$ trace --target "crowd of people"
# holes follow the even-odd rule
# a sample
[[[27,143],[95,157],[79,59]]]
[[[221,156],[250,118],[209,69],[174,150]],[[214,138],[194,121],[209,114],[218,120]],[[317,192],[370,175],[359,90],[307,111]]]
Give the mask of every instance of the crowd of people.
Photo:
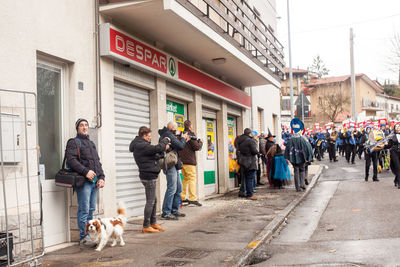
[[[360,127],[356,127],[354,123],[345,123],[338,130],[334,124],[329,125],[325,130],[320,129],[315,131],[309,130],[304,131],[304,135],[311,145],[314,152],[315,160],[320,161],[324,158],[325,152],[328,152],[330,162],[338,162],[338,156],[344,157],[348,164],[355,164],[356,158],[365,160],[365,181],[368,181],[371,165],[373,165],[373,170],[372,181],[379,181],[378,176],[382,169],[391,170],[395,176],[394,185],[400,189],[400,183],[398,182],[400,177],[400,148],[399,144],[400,136],[400,124],[396,123],[389,125],[386,119],[382,119],[377,123],[363,123]],[[286,129],[282,134],[283,145],[285,145],[292,134]]]
[[[314,160],[321,161],[327,151],[331,162],[338,162],[340,156],[344,157],[348,164],[355,164],[356,158],[365,160],[365,181],[368,181],[371,162],[373,166],[372,181],[379,181],[378,174],[383,168],[391,169],[395,176],[394,185],[400,189],[400,123],[389,126],[386,122],[379,125],[366,124],[358,128],[349,123],[338,129],[332,124],[324,130],[311,131],[305,129],[302,121],[296,118],[290,122],[290,129],[283,130],[281,143],[277,144],[275,136],[269,132],[259,134],[247,127],[233,142],[237,153],[229,160],[237,165],[233,169],[240,185],[239,196],[256,201],[255,187],[261,184],[261,172],[265,171],[269,187],[281,189],[292,181],[288,163],[293,167],[295,189],[299,192],[307,188],[308,167]],[[166,175],[167,187],[164,197],[161,219],[176,220],[186,215],[179,210],[183,203],[194,206],[202,206],[196,195],[196,152],[202,149],[203,141],[195,136],[191,122],[187,119],[184,123],[184,132],[179,132],[177,123],[172,121],[158,131],[160,137],[156,145],[151,145],[151,130],[145,126],[140,127],[138,134],[132,141],[129,146],[139,170],[139,177],[145,189],[146,200],[142,232],[147,233],[156,233],[165,229],[157,223],[156,210],[157,203],[156,190],[156,182],[162,170]],[[85,230],[85,224],[92,219],[96,204],[97,190],[105,186],[105,177],[95,145],[89,138],[88,133],[89,123],[84,119],[78,119],[75,125],[77,133],[76,137],[69,140],[66,149],[66,160],[71,169],[88,179],[83,187],[76,188],[78,203],[77,219],[80,232],[81,244],[93,245]],[[183,176],[183,180],[180,179],[180,172]]]

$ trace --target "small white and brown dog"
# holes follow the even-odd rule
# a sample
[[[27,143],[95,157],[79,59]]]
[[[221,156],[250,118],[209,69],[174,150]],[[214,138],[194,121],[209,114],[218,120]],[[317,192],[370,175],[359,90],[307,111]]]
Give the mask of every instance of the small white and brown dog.
[[[98,244],[96,251],[101,251],[110,239],[112,241],[111,247],[116,246],[118,239],[120,242],[120,246],[124,246],[125,244],[122,236],[124,231],[124,228],[126,224],[126,209],[124,204],[121,201],[118,205],[118,216],[110,218],[94,219],[90,220],[86,225],[86,229],[85,233],[88,232],[91,238],[94,242]]]

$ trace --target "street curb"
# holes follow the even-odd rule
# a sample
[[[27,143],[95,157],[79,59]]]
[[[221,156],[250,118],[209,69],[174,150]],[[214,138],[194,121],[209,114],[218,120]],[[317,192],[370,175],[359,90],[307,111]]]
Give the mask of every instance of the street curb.
[[[277,216],[249,243],[248,247],[242,249],[240,253],[227,263],[227,266],[231,266],[238,267],[243,266],[249,258],[252,253],[265,241],[272,237],[276,230],[278,229],[291,213],[302,201],[310,192],[314,188],[325,166],[321,164],[317,172],[314,176],[310,184],[307,188],[305,192],[300,196],[294,200],[284,209],[282,213]]]

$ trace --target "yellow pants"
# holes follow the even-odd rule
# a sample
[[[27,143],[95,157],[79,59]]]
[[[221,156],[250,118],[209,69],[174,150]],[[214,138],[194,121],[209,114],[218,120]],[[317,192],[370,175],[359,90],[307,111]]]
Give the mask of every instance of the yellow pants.
[[[182,172],[183,178],[182,185],[183,187],[181,195],[182,200],[186,200],[186,193],[188,187],[189,195],[189,201],[195,201],[197,200],[196,193],[196,166],[192,165],[187,165],[183,164],[182,168]]]

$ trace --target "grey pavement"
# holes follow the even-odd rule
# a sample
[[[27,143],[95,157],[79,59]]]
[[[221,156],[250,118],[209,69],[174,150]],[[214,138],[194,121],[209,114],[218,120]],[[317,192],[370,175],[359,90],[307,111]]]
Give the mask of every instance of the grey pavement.
[[[275,234],[274,239],[269,243],[262,244],[254,255],[255,263],[261,255],[265,261],[254,265],[257,266],[400,266],[400,228],[397,224],[400,220],[400,190],[394,187],[393,182],[394,175],[389,171],[384,170],[378,176],[380,182],[372,182],[371,177],[368,182],[364,182],[364,167],[365,161],[357,159],[355,165],[348,164],[341,156],[338,163],[331,163],[325,159],[322,163],[328,166],[321,176],[317,185],[307,197],[296,209],[288,219],[288,224]]]
[[[97,252],[93,249],[83,248],[76,245],[46,254],[43,259],[43,266],[181,266],[229,266],[233,258],[251,243],[254,237],[262,231],[273,219],[284,211],[286,207],[302,196],[303,192],[296,192],[293,184],[281,190],[268,188],[267,186],[258,187],[256,195],[260,200],[253,201],[237,197],[237,190],[217,198],[202,201],[203,207],[183,207],[182,212],[186,213],[186,217],[177,221],[158,221],[167,231],[154,234],[141,234],[142,219],[138,218],[129,221],[124,237],[126,243],[124,247],[112,247],[108,246],[101,252]],[[312,165],[309,171],[310,178],[318,171],[319,165]]]

